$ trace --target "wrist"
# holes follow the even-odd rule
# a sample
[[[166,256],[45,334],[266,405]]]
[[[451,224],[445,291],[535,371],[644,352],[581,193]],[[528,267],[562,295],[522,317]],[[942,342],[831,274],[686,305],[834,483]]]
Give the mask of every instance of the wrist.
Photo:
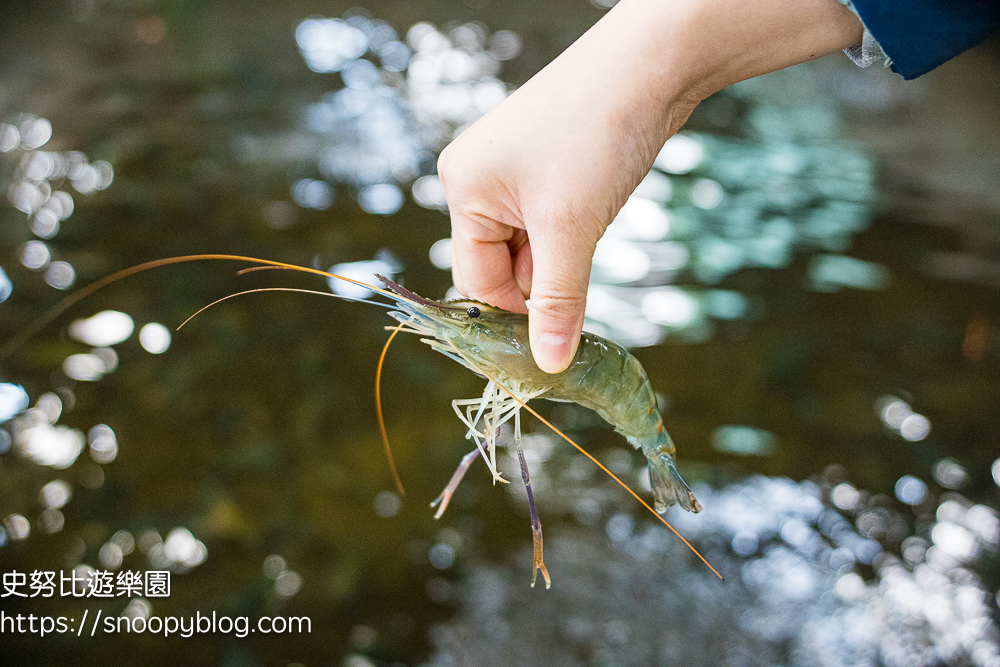
[[[836,0],[641,0],[662,5],[685,5],[676,23],[669,58],[683,63],[681,74],[687,88],[687,96],[701,100],[731,84],[837,52],[860,42],[864,30],[860,20],[846,7]]]
[[[607,57],[622,57],[626,67],[618,68],[623,79],[618,86],[632,85],[640,104],[659,111],[661,117],[657,125],[664,141],[681,126],[695,106],[708,96],[736,82],[830,54],[859,43],[863,32],[863,25],[850,10],[836,0],[621,0],[592,30],[594,36],[617,45],[617,52],[604,44]]]

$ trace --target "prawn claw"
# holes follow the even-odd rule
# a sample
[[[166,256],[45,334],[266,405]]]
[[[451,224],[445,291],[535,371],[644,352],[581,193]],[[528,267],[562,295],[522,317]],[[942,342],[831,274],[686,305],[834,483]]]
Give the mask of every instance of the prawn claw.
[[[546,589],[550,589],[551,585],[551,580],[546,566],[543,561],[543,547],[541,526],[533,530],[533,562],[531,587],[535,586],[538,571],[542,571],[541,572],[545,581]]]

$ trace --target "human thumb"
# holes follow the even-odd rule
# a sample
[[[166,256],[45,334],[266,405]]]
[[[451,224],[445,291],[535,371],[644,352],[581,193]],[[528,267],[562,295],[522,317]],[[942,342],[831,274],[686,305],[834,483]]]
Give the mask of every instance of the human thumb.
[[[595,243],[572,243],[569,237],[531,239],[533,265],[529,309],[529,338],[534,359],[539,368],[548,373],[557,373],[566,369],[575,355],[579,343],[583,325],[587,291]]]

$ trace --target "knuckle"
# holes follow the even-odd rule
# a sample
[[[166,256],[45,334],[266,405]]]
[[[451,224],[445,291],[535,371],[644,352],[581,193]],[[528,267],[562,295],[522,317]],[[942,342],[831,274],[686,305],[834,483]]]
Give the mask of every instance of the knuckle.
[[[536,285],[531,295],[531,313],[562,320],[579,318],[581,313],[585,310],[586,302],[586,295],[571,289],[560,289],[556,286],[542,288]]]
[[[440,154],[437,161],[437,166],[438,174],[442,181],[450,180],[452,175],[454,161],[452,157],[454,153],[453,144],[448,144]]]
[[[437,172],[450,207],[454,206],[469,197],[471,193],[475,191],[475,180],[472,167],[468,160],[464,160],[455,151],[454,144],[450,144],[441,153],[437,162]]]

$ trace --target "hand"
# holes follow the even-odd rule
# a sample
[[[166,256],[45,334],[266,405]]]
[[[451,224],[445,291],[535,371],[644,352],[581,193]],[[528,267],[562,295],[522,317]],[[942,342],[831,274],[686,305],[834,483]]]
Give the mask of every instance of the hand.
[[[451,213],[455,285],[463,294],[512,311],[527,312],[525,297],[530,295],[529,331],[532,351],[539,368],[551,373],[566,369],[573,357],[581,334],[592,257],[598,240],[652,164],[663,143],[676,132],[701,100],[732,82],[851,46],[861,39],[861,24],[851,12],[834,0],[624,0],[560,56],[488,114],[471,126],[444,150],[437,165]]]

